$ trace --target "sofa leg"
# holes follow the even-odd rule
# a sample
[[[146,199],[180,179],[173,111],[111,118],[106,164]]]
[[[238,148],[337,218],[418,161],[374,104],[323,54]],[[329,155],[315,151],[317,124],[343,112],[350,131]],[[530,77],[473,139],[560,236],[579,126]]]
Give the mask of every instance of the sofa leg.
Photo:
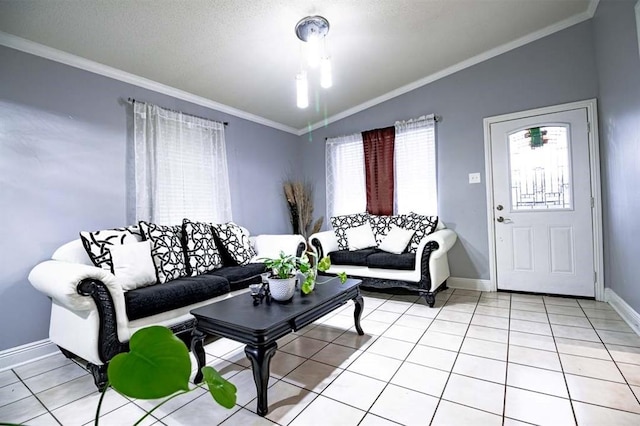
[[[429,293],[423,293],[425,300],[429,307],[433,308],[435,304],[435,294],[431,292],[427,292]]]
[[[107,371],[108,364],[98,365],[93,364],[88,362],[87,367],[93,376],[95,384],[99,392],[103,392],[106,387],[108,382]]]
[[[447,281],[445,280],[440,286],[440,290],[443,291],[448,289],[449,287],[447,285]]]
[[[75,355],[71,352],[59,346],[58,347],[59,349],[64,356],[69,359],[75,358]]]

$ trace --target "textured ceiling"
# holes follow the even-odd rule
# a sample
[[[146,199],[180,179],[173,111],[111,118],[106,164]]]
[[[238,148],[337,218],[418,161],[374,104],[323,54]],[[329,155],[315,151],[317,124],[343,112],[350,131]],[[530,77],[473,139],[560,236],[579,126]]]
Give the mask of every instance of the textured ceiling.
[[[1,0],[0,5],[0,31],[146,78],[296,129],[301,129],[347,111],[476,56],[557,23],[587,13],[591,0],[255,0]],[[310,75],[311,105],[305,110],[296,109],[294,77],[300,67],[300,44],[294,33],[295,23],[303,17],[315,14],[325,16],[331,25],[327,40],[332,59],[334,86],[328,90],[320,89],[317,74]]]

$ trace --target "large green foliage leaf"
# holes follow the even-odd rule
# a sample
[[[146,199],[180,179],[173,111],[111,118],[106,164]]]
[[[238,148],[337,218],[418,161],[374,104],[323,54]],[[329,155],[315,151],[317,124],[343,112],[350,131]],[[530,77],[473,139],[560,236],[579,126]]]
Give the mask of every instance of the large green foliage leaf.
[[[188,385],[190,375],[191,363],[186,345],[171,332],[168,328],[160,326],[151,326],[138,331],[130,338],[130,352],[117,355],[110,361],[107,372],[109,381],[113,388],[125,395],[133,398],[146,399],[155,399],[168,396],[178,391],[185,391],[189,389]]]
[[[209,366],[204,366],[202,370],[204,381],[207,385],[211,394],[217,403],[222,406],[229,409],[233,408],[236,402],[237,394],[236,396],[237,388],[225,379],[213,368]]]

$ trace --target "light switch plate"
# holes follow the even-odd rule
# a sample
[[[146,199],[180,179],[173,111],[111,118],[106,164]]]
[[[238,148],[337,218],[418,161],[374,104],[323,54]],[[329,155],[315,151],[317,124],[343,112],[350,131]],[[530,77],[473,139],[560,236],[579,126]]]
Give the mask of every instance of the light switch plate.
[[[470,173],[469,176],[469,183],[471,184],[480,183],[481,181],[481,177],[480,173]]]

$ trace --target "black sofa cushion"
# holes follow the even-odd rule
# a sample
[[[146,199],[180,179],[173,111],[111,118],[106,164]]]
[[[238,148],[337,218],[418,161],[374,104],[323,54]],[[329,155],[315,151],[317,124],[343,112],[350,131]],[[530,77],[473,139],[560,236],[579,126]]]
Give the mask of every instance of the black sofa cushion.
[[[371,268],[403,270],[413,270],[415,266],[416,253],[409,253],[395,254],[383,251],[378,251],[369,255],[366,260],[367,266]]]
[[[208,274],[222,277],[229,281],[231,291],[233,291],[248,287],[251,283],[260,283],[261,279],[260,274],[266,272],[267,270],[264,263],[250,263],[244,266],[227,266],[214,270]]]
[[[198,275],[200,276],[185,277],[164,283],[124,292],[127,315],[130,321],[169,311],[225,294],[230,291],[229,282],[223,277],[210,274]]]
[[[367,257],[372,254],[376,252],[377,250],[373,248],[368,248],[366,249],[357,250],[351,251],[347,250],[343,250],[335,251],[328,254],[332,265],[346,265],[363,266],[367,266]]]

